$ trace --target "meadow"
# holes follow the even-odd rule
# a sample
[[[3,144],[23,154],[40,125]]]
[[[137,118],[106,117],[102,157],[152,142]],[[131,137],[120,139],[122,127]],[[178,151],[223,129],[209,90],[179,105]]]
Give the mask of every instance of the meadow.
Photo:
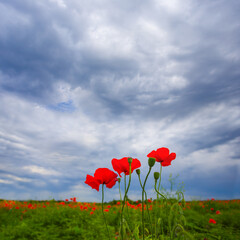
[[[0,240],[11,240],[15,239],[24,240],[55,240],[60,239],[103,240],[108,239],[107,235],[107,231],[104,225],[101,203],[97,203],[77,202],[75,198],[59,201],[22,201],[0,200]],[[145,239],[193,239],[210,240],[214,239],[229,240],[236,240],[240,239],[240,200],[229,200],[223,201],[212,199],[205,201],[197,201],[183,202],[173,198],[166,201],[162,199],[155,200],[147,199],[148,204],[144,203],[144,210],[150,214],[145,214],[146,221],[145,226],[146,235]],[[124,231],[124,239],[140,240],[142,233],[141,227],[142,205],[141,201],[131,201],[129,198],[126,202],[123,231]],[[111,201],[103,205],[107,223],[111,239],[121,239],[119,234],[120,230],[119,221],[121,209],[121,201]],[[174,221],[180,221],[186,234],[178,234],[183,232],[181,228],[176,227],[174,235],[171,235],[171,227]],[[171,216],[171,209],[176,205],[180,207],[175,213]],[[157,219],[157,215],[162,217]]]
[[[169,166],[176,157],[175,153],[170,153],[169,149],[163,147],[152,151],[147,155],[149,168],[146,176],[141,180],[141,164],[139,160],[131,157],[125,157],[121,159],[112,159],[112,166],[116,173],[107,168],[97,168],[93,176],[87,174],[85,183],[98,192],[101,186],[102,203],[96,203],[78,202],[75,197],[61,201],[22,201],[0,200],[0,240],[57,240],[61,239],[68,240],[112,240],[116,239],[121,240],[201,240],[240,240],[240,200],[233,200],[219,201],[212,198],[205,201],[194,201],[186,202],[184,198],[184,186],[180,184],[174,194],[172,190],[175,183],[175,178],[170,174],[169,181],[171,185],[170,192],[161,186],[161,178],[162,168]],[[142,196],[141,200],[133,201],[128,198],[128,193],[131,182],[132,171],[136,171],[142,191]],[[156,195],[156,199],[149,199],[145,188],[147,180],[153,167],[157,161],[159,164],[159,172],[154,172],[153,176],[155,181],[154,188]],[[106,203],[104,200],[104,188],[111,188],[118,183],[120,200]],[[122,199],[121,188],[121,181],[124,185],[124,194]]]

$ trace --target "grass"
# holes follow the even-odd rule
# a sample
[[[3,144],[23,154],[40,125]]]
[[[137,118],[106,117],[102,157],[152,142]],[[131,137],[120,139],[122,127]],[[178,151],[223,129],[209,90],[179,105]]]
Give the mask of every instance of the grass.
[[[11,240],[15,239],[24,240],[28,239],[33,240],[55,240],[60,239],[103,240],[108,239],[101,211],[101,204],[95,203],[48,201],[27,201],[29,202],[0,200],[0,240]],[[150,214],[145,213],[146,221],[146,233],[149,237],[148,239],[170,239],[170,230],[169,226],[176,226],[172,239],[191,239],[212,240],[216,239],[227,240],[236,240],[240,239],[240,200],[235,200],[219,201],[215,200],[203,201],[194,201],[183,203],[178,203],[176,199],[171,199],[166,202],[149,201],[148,205]],[[128,200],[127,208],[125,212],[124,223],[125,239],[141,239],[141,201],[135,202]],[[120,205],[115,201],[104,204],[105,214],[107,218],[107,222],[112,239],[120,239],[119,231]],[[182,208],[174,211],[174,215],[171,216],[171,209],[175,203]],[[187,234],[182,235],[180,227],[176,227],[178,222],[180,222]],[[209,223],[209,219],[214,219],[217,224]],[[153,225],[151,225],[148,217],[150,216]],[[151,230],[154,234],[151,237]]]

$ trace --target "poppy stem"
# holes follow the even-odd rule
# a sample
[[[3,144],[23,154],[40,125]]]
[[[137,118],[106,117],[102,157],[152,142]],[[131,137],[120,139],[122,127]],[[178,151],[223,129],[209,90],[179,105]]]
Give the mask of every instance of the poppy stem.
[[[142,187],[142,228],[143,240],[145,239],[144,232],[145,227],[144,226],[144,199],[145,187],[147,179],[151,171],[152,167],[149,167],[149,170],[146,176],[144,183]]]
[[[126,181],[126,174],[124,174],[124,179],[125,191],[126,193],[126,184],[127,186]],[[126,206],[126,200],[128,200],[128,196],[126,194],[126,199],[125,199],[124,203]],[[127,207],[127,213],[129,219],[129,212]]]
[[[153,233],[152,224],[152,223],[149,210],[148,206],[148,202],[146,201],[147,211],[148,213],[149,221],[151,226],[151,230]],[[139,180],[141,188],[143,189],[142,183],[140,177],[140,175],[138,175]],[[147,194],[144,188],[145,197],[145,201],[146,199],[147,201]],[[142,203],[143,205],[143,202]]]
[[[158,192],[160,190],[161,178],[162,169],[162,165],[160,161],[160,173],[158,187]]]
[[[125,191],[123,202],[122,206],[121,217],[121,224],[120,222],[121,226],[121,239],[123,240],[123,213],[126,199],[128,191],[130,186],[131,178],[131,163],[129,163],[129,180],[127,188]]]
[[[154,186],[156,193],[157,191],[157,194],[161,195],[166,201],[167,199],[167,198],[157,190],[156,186],[157,184],[157,180],[155,180],[155,188]]]
[[[104,213],[103,207],[104,197],[104,184],[102,184],[102,212],[105,224],[107,229],[108,235],[109,240],[111,240],[109,231],[106,220]]]
[[[120,200],[122,203],[122,199],[120,186],[120,181],[118,181],[119,185],[119,188]]]

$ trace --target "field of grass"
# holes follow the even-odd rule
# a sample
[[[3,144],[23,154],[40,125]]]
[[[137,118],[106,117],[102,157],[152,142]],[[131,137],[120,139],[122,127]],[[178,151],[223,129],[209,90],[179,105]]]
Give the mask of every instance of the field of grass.
[[[21,201],[0,200],[0,240],[11,240],[15,239],[24,240],[57,240],[61,239],[70,240],[102,240],[109,239],[103,218],[101,204],[99,203],[88,203],[78,202],[75,199],[67,201],[29,201],[25,202]],[[153,201],[149,199],[144,205],[145,219],[145,239],[193,239],[210,240],[214,239],[229,240],[236,240],[240,239],[240,200],[232,200],[220,201],[212,199],[207,201],[203,201],[179,202],[175,199]],[[124,239],[142,239],[142,208],[141,201],[135,202],[128,200],[124,213],[124,222],[123,226],[124,234]],[[120,239],[120,220],[121,203],[116,201],[104,203],[104,211],[111,239]],[[174,235],[171,234],[174,227]],[[179,222],[181,226],[177,226]]]

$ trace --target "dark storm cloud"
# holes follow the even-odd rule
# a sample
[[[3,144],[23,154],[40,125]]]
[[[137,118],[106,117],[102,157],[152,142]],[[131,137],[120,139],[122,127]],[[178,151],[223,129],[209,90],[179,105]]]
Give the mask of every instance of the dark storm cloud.
[[[111,159],[134,154],[142,160],[143,174],[147,171],[146,153],[163,145],[177,152],[178,159],[166,172],[165,177],[172,171],[189,177],[180,178],[194,184],[204,196],[215,190],[216,195],[220,197],[234,197],[234,182],[239,182],[239,154],[236,149],[239,143],[240,125],[239,118],[240,90],[239,86],[240,42],[239,14],[240,6],[239,1],[182,1],[123,1],[119,2],[105,1],[101,2],[52,0],[46,0],[39,2],[14,0],[9,2],[0,0],[0,95],[1,99],[0,114],[0,183],[6,191],[6,198],[31,198],[33,189],[37,189],[41,193],[41,198],[47,198],[53,191],[59,198],[79,191],[80,195],[86,195],[86,199],[96,199],[96,193],[83,184],[86,174],[93,174],[97,167],[111,167]],[[193,185],[186,183],[189,195],[196,195]],[[196,173],[200,169],[202,157],[209,164],[204,164],[202,175]],[[219,173],[210,174],[214,165],[218,166]],[[223,158],[228,158],[230,166],[226,167]],[[215,181],[221,174],[226,181]],[[236,179],[229,174],[234,168]],[[222,184],[224,193],[220,194]]]

